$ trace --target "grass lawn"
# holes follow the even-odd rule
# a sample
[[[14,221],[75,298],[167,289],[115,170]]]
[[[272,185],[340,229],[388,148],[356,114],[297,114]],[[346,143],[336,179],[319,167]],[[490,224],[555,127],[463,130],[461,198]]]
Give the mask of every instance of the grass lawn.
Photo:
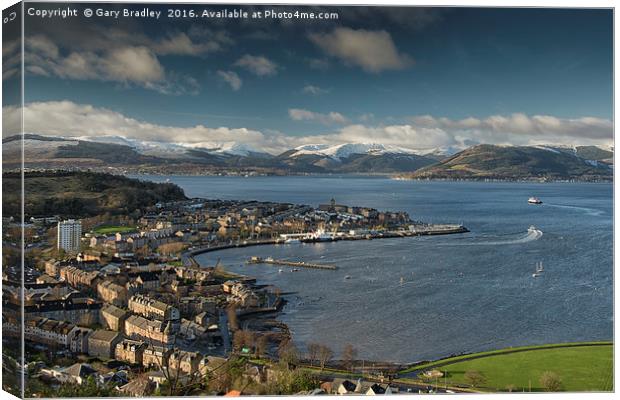
[[[134,227],[124,226],[119,226],[103,225],[93,229],[94,233],[98,234],[105,235],[115,234],[120,232],[121,233],[135,232],[138,230]]]
[[[447,372],[447,384],[468,384],[464,377],[465,372],[472,370],[478,371],[484,375],[487,380],[478,389],[482,391],[506,391],[507,385],[513,385],[516,391],[528,391],[530,383],[532,391],[543,391],[539,381],[541,374],[546,371],[553,371],[562,378],[562,391],[613,391],[613,344],[607,344],[599,346],[583,346],[559,347],[537,350],[533,349],[521,352],[491,355],[483,358],[464,360],[437,367],[441,372]],[[445,379],[441,378],[440,383],[444,383]]]

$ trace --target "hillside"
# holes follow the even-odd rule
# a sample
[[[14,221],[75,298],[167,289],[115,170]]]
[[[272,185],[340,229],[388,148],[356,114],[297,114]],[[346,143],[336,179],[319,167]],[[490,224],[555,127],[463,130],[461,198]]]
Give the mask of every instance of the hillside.
[[[53,169],[79,168],[104,170],[111,167],[122,173],[129,171],[145,173],[153,172],[170,174],[191,171],[202,173],[230,171],[253,171],[272,174],[321,173],[386,173],[409,172],[438,161],[435,156],[429,157],[416,154],[412,150],[379,144],[351,143],[332,146],[324,145],[304,146],[275,155],[251,148],[241,143],[228,143],[224,146],[204,147],[192,147],[175,144],[134,140],[118,137],[94,137],[66,138],[28,134],[24,136],[24,161],[28,168]],[[19,168],[21,160],[21,136],[11,136],[3,140],[4,168]]]
[[[613,171],[609,165],[592,160],[582,158],[571,152],[550,148],[515,146],[478,145],[467,149],[452,156],[434,165],[426,167],[403,177],[415,179],[485,179],[518,180],[540,179],[545,180],[568,180],[572,179],[585,181],[602,180],[611,180]]]
[[[26,217],[58,215],[62,217],[84,217],[98,215],[106,213],[115,214],[126,214],[145,207],[152,206],[159,202],[181,200],[186,198],[182,189],[172,183],[152,183],[115,175],[87,172],[30,172],[25,174],[25,207]],[[3,187],[3,212],[5,217],[19,217],[21,184],[19,173],[4,173],[2,181]]]

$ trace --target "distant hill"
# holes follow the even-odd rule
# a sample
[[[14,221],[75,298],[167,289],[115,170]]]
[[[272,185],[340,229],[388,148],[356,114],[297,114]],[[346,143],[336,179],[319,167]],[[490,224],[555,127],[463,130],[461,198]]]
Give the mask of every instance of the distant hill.
[[[159,183],[147,182],[116,175],[87,172],[31,172],[25,173],[25,212],[28,218],[32,216],[40,216],[59,215],[63,217],[85,217],[98,215],[106,213],[115,214],[127,214],[146,207],[153,206],[157,203],[185,199],[184,191],[179,187],[170,183]],[[21,188],[20,175],[16,173],[4,173],[2,181],[3,189],[3,216],[19,217]]]
[[[25,161],[27,168],[48,169],[93,170],[102,172],[160,174],[187,174],[192,175],[228,173],[243,174],[253,173],[279,175],[314,173],[312,174],[395,174],[407,178],[454,179],[569,179],[588,180],[611,179],[614,150],[593,146],[510,146],[478,145],[459,152],[455,147],[419,150],[378,143],[307,144],[275,155],[237,142],[207,143],[204,148],[191,145],[138,140],[115,136],[55,137],[27,134],[23,138]],[[19,135],[3,139],[3,167],[7,170],[19,168],[21,162],[21,142]]]
[[[420,169],[411,174],[404,175],[405,178],[420,179],[480,179],[523,180],[535,179],[548,180],[611,180],[613,171],[610,166],[597,160],[583,158],[578,155],[579,151],[570,151],[563,149],[550,147],[516,146],[477,145],[460,152],[434,165]],[[591,149],[583,149],[580,153],[591,156],[595,152]],[[597,155],[608,156],[596,151]]]
[[[311,145],[289,150],[277,156],[257,150],[239,143],[228,143],[224,146],[204,148],[184,146],[176,144],[131,140],[114,136],[67,138],[26,134],[23,141],[26,166],[33,168],[79,168],[83,169],[94,168],[103,169],[109,167],[145,172],[149,170],[165,171],[175,174],[175,168],[218,171],[253,170],[282,174],[294,173],[386,173],[409,172],[438,161],[436,155],[428,156],[416,154],[412,150],[379,144],[351,143],[331,146],[327,145]],[[4,166],[9,169],[19,167],[21,160],[21,136],[12,136],[3,140]]]

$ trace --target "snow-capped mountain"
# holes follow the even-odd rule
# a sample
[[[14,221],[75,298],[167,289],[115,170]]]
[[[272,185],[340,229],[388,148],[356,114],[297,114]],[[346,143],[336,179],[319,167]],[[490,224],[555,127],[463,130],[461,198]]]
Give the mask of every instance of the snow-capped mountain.
[[[141,154],[151,156],[166,158],[192,157],[187,150],[196,150],[210,154],[228,156],[249,156],[255,154],[262,154],[262,152],[244,143],[230,142],[211,142],[189,143],[170,143],[154,141],[149,141],[127,138],[120,136],[84,136],[72,138],[73,139],[101,143],[124,145],[132,148]]]
[[[374,155],[391,154],[411,154],[420,155],[419,151],[405,148],[377,143],[346,143],[337,145],[321,144],[311,144],[300,146],[294,149],[297,151],[290,156],[293,157],[304,155],[318,155],[327,156],[339,160],[347,158],[354,154],[370,154]]]
[[[242,143],[230,142],[169,143],[134,139],[118,136],[53,137],[30,133],[23,136],[11,136],[3,139],[4,161],[18,165],[21,160],[21,148],[23,143],[25,150],[25,160],[31,168],[63,168],[67,166],[83,168],[119,167],[128,168],[136,167],[171,172],[181,169],[256,170],[281,174],[294,173],[408,173],[449,160],[469,149],[478,148],[476,145],[464,150],[453,147],[429,149],[416,149],[379,143],[348,143],[334,144],[324,143],[303,145],[276,155],[270,154]],[[504,155],[514,154],[514,150],[533,152],[543,161],[566,156],[575,159],[573,165],[586,164],[591,167],[612,169],[613,161],[613,150],[595,146],[563,146],[542,144],[534,146],[493,145],[498,153],[502,149]]]

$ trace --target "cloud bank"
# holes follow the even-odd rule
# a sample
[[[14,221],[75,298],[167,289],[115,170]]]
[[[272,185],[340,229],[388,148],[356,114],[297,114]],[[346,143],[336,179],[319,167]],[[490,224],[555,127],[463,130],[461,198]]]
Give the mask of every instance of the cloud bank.
[[[301,109],[291,109],[288,114],[292,120],[321,123],[335,123],[345,125],[337,128],[326,127],[326,132],[316,135],[294,136],[272,131],[266,132],[249,128],[212,127],[201,125],[186,127],[160,125],[138,120],[108,109],[79,104],[68,101],[28,103],[24,109],[26,125],[25,132],[47,135],[72,137],[87,136],[121,136],[132,139],[182,144],[195,147],[216,147],[224,143],[237,142],[256,150],[276,154],[304,144],[323,143],[332,145],[346,143],[379,143],[423,151],[430,151],[440,148],[457,150],[481,143],[509,145],[532,145],[541,144],[564,145],[594,145],[613,146],[613,124],[611,120],[589,117],[573,118],[569,119],[546,115],[536,115],[514,114],[506,116],[496,115],[485,118],[469,118],[457,120],[426,115],[409,117],[409,123],[384,125],[351,124],[345,116],[336,112],[323,114]],[[20,117],[18,107],[4,107],[3,112],[4,121],[3,130],[5,135],[11,132],[19,132]]]

